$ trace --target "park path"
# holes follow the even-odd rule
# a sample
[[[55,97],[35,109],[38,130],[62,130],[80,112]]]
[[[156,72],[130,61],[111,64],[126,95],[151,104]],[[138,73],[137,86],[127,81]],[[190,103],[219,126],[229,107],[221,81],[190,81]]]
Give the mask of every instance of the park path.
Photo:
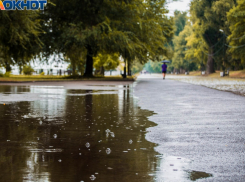
[[[245,101],[245,97],[228,92],[221,91],[201,86],[181,82],[168,79],[168,76],[164,81],[160,75],[140,75],[137,80],[134,91],[134,95],[139,98],[139,106],[143,109],[154,111],[156,114],[148,118],[159,125],[155,127],[149,128],[146,139],[159,145],[154,149],[163,156],[159,169],[159,179],[166,181],[186,181],[183,171],[199,171],[212,174],[214,176],[197,180],[200,181],[219,181],[244,182],[245,180]]]

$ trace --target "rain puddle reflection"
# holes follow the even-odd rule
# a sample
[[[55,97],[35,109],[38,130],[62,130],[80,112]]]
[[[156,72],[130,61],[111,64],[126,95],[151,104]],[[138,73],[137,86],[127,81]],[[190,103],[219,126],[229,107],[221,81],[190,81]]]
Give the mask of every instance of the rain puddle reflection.
[[[58,181],[76,182],[85,181],[154,181],[156,162],[154,148],[156,145],[145,140],[146,127],[156,126],[146,118],[154,113],[143,109],[142,111],[137,105],[137,101],[131,94],[131,90],[128,86],[117,90],[87,90],[65,89],[61,87],[41,87],[5,86],[1,86],[0,93],[0,98],[1,102],[0,109],[0,141],[1,145],[0,152],[0,166],[1,172],[0,177],[0,181],[43,181],[41,182]],[[12,95],[17,95],[21,98],[16,101]],[[8,93],[8,97],[2,95]]]
[[[112,181],[123,182],[127,181],[134,182],[169,181],[169,176],[179,176],[179,179],[191,180],[196,179],[200,176],[205,177],[202,173],[196,171],[190,172],[183,171],[189,160],[167,157],[163,157],[154,151],[156,144],[146,141],[145,136],[147,127],[157,126],[146,118],[154,113],[153,112],[140,109],[137,104],[137,100],[133,96],[131,86],[116,86],[120,89],[110,90],[89,90],[67,89],[61,87],[19,86],[0,86],[0,170],[0,181],[13,182],[19,181],[32,182],[73,182],[101,181],[108,182]],[[4,95],[8,92],[8,96]]]

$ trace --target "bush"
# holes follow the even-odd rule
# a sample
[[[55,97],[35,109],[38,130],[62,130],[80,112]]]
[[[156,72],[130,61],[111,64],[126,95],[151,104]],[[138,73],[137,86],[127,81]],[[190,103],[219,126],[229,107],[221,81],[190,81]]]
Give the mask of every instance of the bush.
[[[11,72],[6,72],[4,75],[4,77],[10,77]]]
[[[4,77],[4,75],[0,70],[0,77]]]
[[[40,75],[44,75],[46,73],[42,72],[41,71]]]
[[[34,72],[34,69],[29,65],[25,65],[23,68],[23,73],[26,75],[32,75],[32,72]]]

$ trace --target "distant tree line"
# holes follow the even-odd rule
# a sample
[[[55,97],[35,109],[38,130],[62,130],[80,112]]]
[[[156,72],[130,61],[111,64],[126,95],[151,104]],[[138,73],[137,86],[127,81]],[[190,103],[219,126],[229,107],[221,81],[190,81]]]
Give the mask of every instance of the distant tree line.
[[[188,17],[186,12],[175,11],[174,16],[174,23],[175,27],[173,40],[169,44],[172,50],[172,62],[169,66],[169,70],[173,71],[182,72],[196,70],[208,71],[206,73],[213,73],[217,70],[225,70],[229,69],[234,70],[245,69],[245,0],[193,0],[190,5],[190,17]]]

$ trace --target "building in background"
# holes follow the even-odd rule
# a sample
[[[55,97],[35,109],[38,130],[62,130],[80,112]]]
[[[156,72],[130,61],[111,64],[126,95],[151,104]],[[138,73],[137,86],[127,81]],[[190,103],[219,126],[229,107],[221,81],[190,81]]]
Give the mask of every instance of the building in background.
[[[63,56],[53,55],[53,57],[52,55],[46,63],[46,61],[42,61],[38,58],[33,61],[30,62],[31,67],[35,70],[34,71],[33,75],[37,75],[43,72],[44,72],[45,75],[61,75],[68,74],[69,71],[68,68],[69,63],[63,61]],[[11,69],[11,74],[15,75],[19,75],[20,74],[18,66],[11,66],[12,70]],[[5,68],[1,68],[0,66],[0,72],[5,73]]]

